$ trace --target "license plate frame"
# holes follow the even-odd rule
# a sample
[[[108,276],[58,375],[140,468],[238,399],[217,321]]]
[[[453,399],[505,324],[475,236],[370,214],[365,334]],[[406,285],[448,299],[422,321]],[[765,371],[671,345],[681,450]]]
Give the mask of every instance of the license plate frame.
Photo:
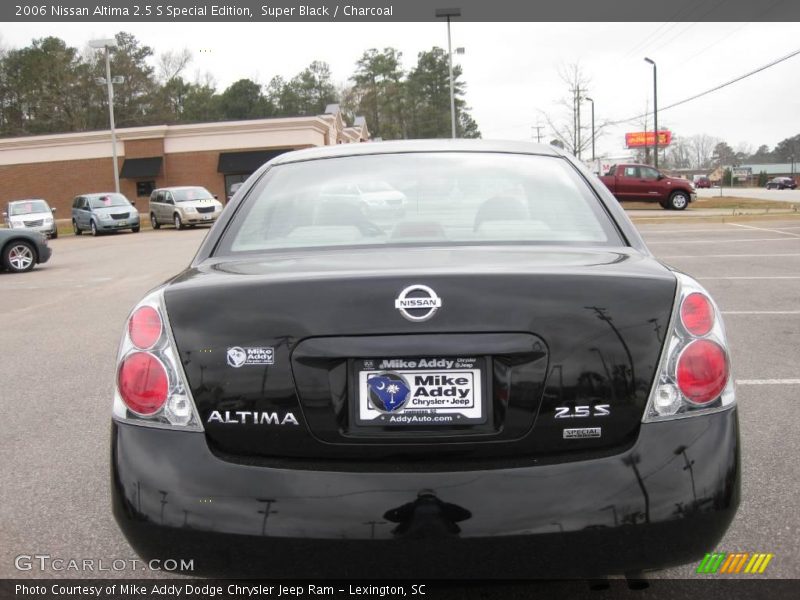
[[[486,357],[380,357],[352,360],[350,398],[352,422],[361,431],[375,431],[380,428],[396,431],[441,430],[451,428],[481,429],[492,423],[488,390],[488,363]],[[396,383],[399,393],[393,396],[384,391],[376,391]],[[408,389],[405,399],[401,396]]]

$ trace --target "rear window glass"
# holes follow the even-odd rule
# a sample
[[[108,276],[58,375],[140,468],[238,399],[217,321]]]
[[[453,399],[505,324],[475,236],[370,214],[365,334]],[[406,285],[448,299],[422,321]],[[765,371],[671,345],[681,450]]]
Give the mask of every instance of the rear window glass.
[[[326,248],[346,246],[496,244],[521,243],[591,245],[620,245],[621,239],[588,185],[563,158],[495,153],[459,153],[445,152],[375,155],[307,161],[273,167],[258,184],[223,236],[218,254],[300,248]]]

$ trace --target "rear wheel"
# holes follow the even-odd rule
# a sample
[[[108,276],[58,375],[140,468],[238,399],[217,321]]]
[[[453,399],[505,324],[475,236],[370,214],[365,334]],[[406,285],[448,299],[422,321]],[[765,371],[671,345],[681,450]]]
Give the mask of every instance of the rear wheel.
[[[92,236],[96,236],[95,237],[99,235],[96,224],[94,220],[93,219],[90,223],[91,232]]]
[[[76,236],[78,236],[82,234],[82,230],[78,227],[77,223],[73,218],[72,223],[73,231]]]
[[[174,226],[177,230],[181,230],[183,228],[183,224],[181,218],[179,214],[175,213],[174,216],[173,223],[174,221]]]
[[[669,208],[675,210],[684,210],[688,206],[689,202],[689,198],[687,193],[682,191],[676,191],[670,196],[669,203]]]
[[[160,228],[160,224],[157,220],[156,216],[154,213],[150,213],[150,220],[152,228],[156,230]]]
[[[34,247],[30,243],[23,241],[15,241],[8,245],[3,252],[3,264],[6,269],[12,272],[23,272],[30,271],[34,267],[36,260],[36,255]]]

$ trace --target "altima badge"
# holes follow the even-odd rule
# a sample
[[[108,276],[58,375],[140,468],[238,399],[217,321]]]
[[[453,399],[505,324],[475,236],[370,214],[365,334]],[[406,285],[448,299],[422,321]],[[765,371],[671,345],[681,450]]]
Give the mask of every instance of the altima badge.
[[[433,317],[437,310],[442,307],[442,300],[431,287],[419,284],[416,284],[403,289],[395,300],[395,308],[399,310],[402,316],[408,320],[414,322],[418,322],[425,321]]]

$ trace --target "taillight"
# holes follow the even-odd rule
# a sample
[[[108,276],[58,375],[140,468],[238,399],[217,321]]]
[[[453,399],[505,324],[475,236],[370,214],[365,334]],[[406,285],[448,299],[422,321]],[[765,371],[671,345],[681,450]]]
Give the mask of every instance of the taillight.
[[[138,348],[144,350],[148,349],[155,345],[161,337],[162,331],[162,322],[159,314],[157,310],[151,306],[142,306],[134,311],[129,320],[128,325],[128,333],[133,344]]]
[[[153,354],[145,352],[136,352],[125,357],[119,367],[117,380],[119,391],[125,404],[130,410],[139,415],[148,416],[152,415],[161,409],[166,402],[169,389],[169,380],[165,367]]]
[[[117,376],[113,415],[116,420],[132,424],[179,428],[183,430],[201,431],[202,427],[178,356],[178,352],[171,334],[168,318],[160,288],[143,299],[132,312],[126,324],[117,359]]]
[[[696,404],[706,404],[719,397],[727,382],[729,374],[728,358],[725,351],[715,342],[703,339],[693,341],[683,349],[678,359],[676,370],[676,377],[679,389],[688,400]]]
[[[680,313],[681,321],[684,327],[690,334],[698,337],[707,335],[713,327],[715,318],[714,309],[709,298],[703,294],[698,292],[693,292],[686,296],[681,304]]]
[[[675,273],[678,281],[677,298],[671,321],[672,325],[666,337],[658,369],[644,417],[644,422],[697,415],[727,409],[735,403],[735,397],[724,326],[717,309],[707,292],[693,279],[680,273]]]

